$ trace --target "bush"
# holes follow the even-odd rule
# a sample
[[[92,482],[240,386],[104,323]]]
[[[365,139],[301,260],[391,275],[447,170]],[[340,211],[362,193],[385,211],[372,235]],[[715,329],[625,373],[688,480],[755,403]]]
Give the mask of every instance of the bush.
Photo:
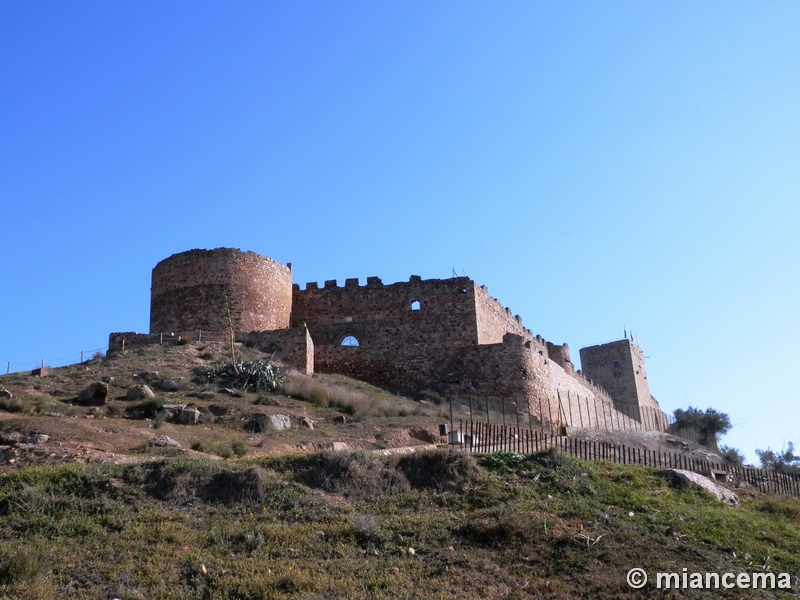
[[[33,580],[45,574],[49,569],[46,558],[42,552],[37,550],[21,550],[23,551],[12,552],[0,557],[0,584],[4,584],[23,583],[27,581]]]
[[[416,399],[422,401],[427,401],[432,403],[438,406],[447,402],[447,399],[434,391],[428,390],[423,390],[416,394]]]
[[[231,448],[234,454],[239,458],[245,456],[247,452],[247,448],[243,442],[237,440],[231,443]]]
[[[141,419],[154,419],[166,402],[164,398],[157,397],[155,398],[151,398],[130,406],[125,409],[125,415],[130,418]]]
[[[280,368],[270,360],[266,361],[240,361],[236,362],[235,369],[233,363],[216,363],[211,365],[204,370],[204,375],[209,382],[215,382],[221,385],[257,392],[271,392],[279,388],[284,381],[285,377]]]
[[[759,457],[762,468],[784,473],[800,473],[800,455],[794,455],[794,444],[789,442],[786,449],[776,453],[769,448],[765,450],[756,449],[755,452]]]
[[[0,410],[11,413],[20,413],[26,411],[26,406],[22,403],[14,399],[1,398],[0,401]]]
[[[300,474],[300,479],[309,486],[319,488],[329,492],[339,493],[357,498],[370,498],[409,489],[409,482],[401,472],[393,468],[379,457],[365,452],[335,453],[328,452],[310,456],[306,463],[304,472]]]
[[[430,450],[401,456],[397,462],[397,467],[405,476],[414,488],[431,488],[443,491],[446,487],[462,491],[481,481],[483,478],[476,462],[471,456],[462,453],[449,450]]]
[[[687,409],[676,409],[673,414],[675,421],[675,427],[679,429],[696,429],[700,435],[699,444],[716,448],[718,436],[723,435],[729,431],[732,426],[728,415],[711,408],[709,408],[704,411],[689,406]]]

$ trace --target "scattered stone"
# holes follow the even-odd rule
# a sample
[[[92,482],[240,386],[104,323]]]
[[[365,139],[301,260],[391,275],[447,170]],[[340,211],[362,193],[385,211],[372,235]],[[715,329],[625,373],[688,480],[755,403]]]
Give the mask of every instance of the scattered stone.
[[[242,397],[242,394],[232,389],[228,388],[220,388],[220,392],[230,395],[231,397],[240,398]]]
[[[149,440],[149,444],[153,446],[162,447],[174,447],[179,448],[181,447],[179,443],[171,438],[165,435],[161,435]]]
[[[165,404],[159,409],[164,415],[164,419],[168,421],[176,420],[184,409],[187,407],[183,404]]]
[[[349,446],[343,442],[333,442],[325,445],[328,450],[341,451],[348,450]]]
[[[268,430],[277,430],[277,431],[289,429],[292,427],[291,418],[285,415],[260,415],[255,416],[255,422],[258,428],[258,430],[262,432]]]
[[[101,380],[102,381],[109,384],[113,384],[115,380],[116,379],[112,376],[104,376],[106,377],[102,377]]]
[[[393,539],[393,542],[399,544],[403,542],[404,540],[403,536],[400,534],[396,534]]]
[[[185,425],[193,425],[198,423],[200,419],[200,412],[197,408],[191,407],[187,407],[182,409],[178,415],[178,423]]]
[[[8,390],[4,388],[0,387],[0,397],[11,399],[13,399],[14,395]]]
[[[62,415],[61,413],[55,412],[46,411],[44,414],[46,415],[44,416],[57,417],[61,417]]]
[[[181,390],[185,388],[187,384],[187,381],[185,377],[178,377],[176,378],[159,380],[158,387],[162,390],[166,392],[172,392]]]
[[[0,443],[7,445],[11,445],[21,443],[25,440],[25,436],[19,432],[9,432],[5,433],[0,433]]]
[[[300,427],[304,427],[308,428],[312,430],[314,429],[313,421],[310,419],[306,417],[300,417],[298,421],[299,428]]]
[[[109,388],[109,384],[105,382],[95,382],[80,392],[77,398],[77,403],[86,406],[101,406],[105,405]]]
[[[135,378],[140,378],[149,383],[157,381],[159,379],[159,375],[158,371],[151,371],[133,375]]]
[[[407,550],[408,554],[413,556],[414,555],[417,553],[413,547],[409,547]]]
[[[718,500],[731,506],[738,506],[739,503],[736,495],[728,489],[716,484],[708,478],[700,474],[680,469],[671,469],[661,473],[678,485],[685,487],[695,487],[703,490]]]
[[[208,410],[216,417],[226,416],[229,412],[229,408],[223,405],[218,404],[215,404],[208,406]]]
[[[339,415],[335,417],[334,416],[333,421],[334,423],[343,424],[347,422],[347,417],[344,415]]]
[[[145,384],[141,385],[137,385],[132,388],[127,392],[126,396],[126,400],[131,401],[142,399],[147,399],[156,397],[151,388]]]
[[[25,443],[37,445],[46,443],[49,439],[49,436],[45,434],[36,434],[36,435],[29,437],[25,440]]]
[[[276,406],[282,406],[281,402],[275,398],[262,396],[255,400],[254,403],[255,405]]]
[[[196,398],[202,400],[212,400],[215,398],[215,394],[212,392],[195,392],[193,393],[187,394],[187,398],[188,397]]]

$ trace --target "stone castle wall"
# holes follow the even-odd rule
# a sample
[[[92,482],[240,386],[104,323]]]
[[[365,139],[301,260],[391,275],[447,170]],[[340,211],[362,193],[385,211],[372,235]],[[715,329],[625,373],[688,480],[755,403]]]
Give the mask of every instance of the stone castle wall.
[[[474,287],[470,279],[423,280],[417,276],[412,276],[409,281],[385,285],[376,277],[368,277],[366,285],[360,287],[358,279],[347,279],[343,287],[338,286],[335,280],[327,281],[321,289],[316,282],[307,284],[305,291],[294,285],[292,320],[294,326],[307,326],[317,346],[338,345],[344,337],[353,335],[363,348],[401,352],[405,346],[452,347],[477,344]]]
[[[229,331],[228,310],[237,341],[276,353],[274,358],[309,375],[316,371],[348,375],[388,389],[410,392],[428,388],[449,396],[474,400],[533,416],[552,431],[564,425],[639,430],[645,422],[659,429],[666,420],[649,394],[642,350],[625,340],[581,350],[583,373],[575,371],[567,345],[549,343],[523,326],[522,319],[488,294],[488,290],[466,277],[426,280],[414,275],[406,282],[385,284],[377,277],[368,277],[363,286],[358,279],[346,279],[341,287],[336,280],[308,283],[304,289],[291,283],[291,268],[251,252],[222,248],[214,250],[194,250],[170,256],[154,268],[151,305],[151,335],[111,334],[109,349],[126,339],[127,346],[150,343],[163,331]]]
[[[255,253],[226,248],[212,250],[193,250],[173,255],[157,264],[152,273],[150,333],[205,330],[220,331],[229,329],[228,310],[234,331],[247,331],[284,329],[290,325],[292,294],[291,268]]]

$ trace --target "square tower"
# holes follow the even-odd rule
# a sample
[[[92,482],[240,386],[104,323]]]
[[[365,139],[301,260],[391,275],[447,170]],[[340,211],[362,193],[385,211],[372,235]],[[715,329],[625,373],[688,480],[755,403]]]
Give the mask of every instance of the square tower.
[[[624,339],[608,343],[582,348],[580,354],[582,372],[588,379],[605,389],[612,399],[617,409],[629,414],[632,407],[655,407],[656,403],[650,395],[643,352],[638,345],[628,339]]]

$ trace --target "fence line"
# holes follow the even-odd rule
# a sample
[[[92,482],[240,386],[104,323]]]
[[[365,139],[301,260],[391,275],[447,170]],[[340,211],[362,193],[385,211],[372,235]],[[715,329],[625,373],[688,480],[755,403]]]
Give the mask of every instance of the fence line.
[[[93,357],[94,353],[99,352],[105,353],[108,349],[107,346],[89,350],[82,350],[74,354],[59,358],[50,360],[44,358],[39,361],[30,361],[26,362],[16,361],[6,361],[5,370],[0,373],[0,375],[18,373],[48,367],[54,368],[68,366],[85,362]]]
[[[750,467],[735,467],[716,462],[690,457],[678,453],[644,449],[619,444],[577,439],[529,429],[478,422],[461,420],[458,425],[459,429],[455,437],[455,448],[471,454],[486,454],[498,451],[506,451],[524,454],[530,454],[553,447],[562,453],[589,461],[610,461],[618,464],[681,469],[707,474],[714,478],[720,477],[737,487],[745,483],[764,493],[788,495],[800,497],[800,474],[783,473]]]

